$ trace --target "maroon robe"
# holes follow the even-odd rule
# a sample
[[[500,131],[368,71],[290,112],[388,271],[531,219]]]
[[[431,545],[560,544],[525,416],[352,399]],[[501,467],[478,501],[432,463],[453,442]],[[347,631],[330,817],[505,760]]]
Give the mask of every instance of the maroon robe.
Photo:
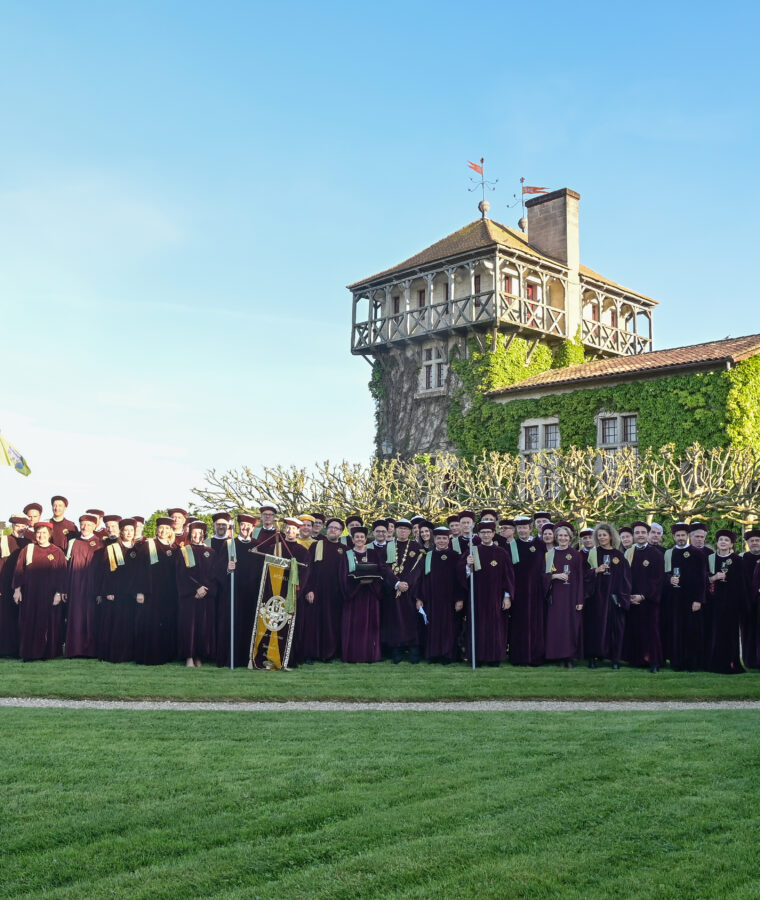
[[[19,608],[13,599],[13,581],[16,565],[20,550],[27,544],[27,539],[23,537],[17,538],[11,534],[7,538],[9,556],[0,556],[0,657],[17,657],[19,648],[18,620],[19,616]]]
[[[247,667],[250,653],[250,645],[263,568],[263,557],[258,552],[254,540],[243,541],[238,536],[235,540],[236,567],[234,574],[234,597],[232,601],[234,616],[234,667]],[[233,585],[232,573],[228,572],[229,550],[226,546],[217,556],[218,576],[220,587],[217,600],[216,621],[216,636],[217,640],[216,659],[218,667],[230,667],[231,594]]]
[[[466,593],[458,578],[458,563],[459,555],[451,547],[443,551],[431,550],[420,564],[423,568],[423,573],[417,585],[417,595],[422,601],[428,623],[426,631],[425,656],[430,660],[452,661],[458,659],[457,644],[459,619],[455,607],[456,602],[465,600]]]
[[[76,524],[72,521],[65,518],[59,521],[51,519],[52,529],[51,542],[57,546],[65,552],[67,551],[69,540],[80,536]]]
[[[356,562],[373,564],[377,566],[378,578],[357,579],[349,571],[349,557],[347,553],[342,556],[342,564],[340,570],[341,585],[344,598],[341,629],[341,658],[344,663],[368,663],[380,661],[381,657],[380,632],[380,612],[383,583],[380,573],[381,558],[377,551],[368,546],[362,554],[352,550]]]
[[[20,588],[22,592],[19,614],[19,656],[25,660],[48,659],[61,656],[62,647],[63,603],[54,606],[54,595],[66,593],[66,560],[63,551],[51,543],[48,547],[33,546],[31,561],[27,564],[28,548],[24,547],[19,553],[14,573],[13,588]]]
[[[631,566],[631,594],[640,594],[645,598],[638,604],[631,604],[627,617],[623,656],[631,665],[641,667],[660,667],[664,661],[660,633],[660,602],[665,580],[664,565],[664,555],[657,546],[647,544],[642,549],[634,545]]]
[[[189,565],[182,550],[177,551],[176,575],[178,599],[177,632],[177,651],[180,659],[197,658],[208,660],[216,656],[216,599],[219,588],[218,574],[219,570],[215,551],[203,543],[191,544],[187,548],[187,554],[195,564]],[[202,586],[208,590],[204,597],[199,598],[195,595]]]
[[[704,553],[687,545],[685,548],[674,547],[671,554],[670,569],[666,571],[666,583],[664,593],[670,597],[671,623],[671,665],[673,669],[694,671],[702,666],[704,654],[704,634],[703,623],[705,611],[704,607],[707,581],[707,565]],[[678,588],[670,584],[670,578],[675,567],[680,570],[680,582]],[[701,608],[697,611],[692,610],[692,603],[701,603]]]
[[[116,565],[112,572],[107,547],[102,550],[102,581],[99,593],[101,600],[98,617],[98,655],[100,659],[114,663],[132,661],[134,657],[134,635],[137,610],[137,593],[145,593],[147,588],[144,567],[140,558],[141,548],[126,546],[119,540],[110,545],[121,548],[124,560],[124,565]],[[108,600],[109,595],[115,598]]]
[[[555,549],[552,571],[543,575],[545,595],[547,600],[545,656],[547,660],[571,661],[583,655],[582,612],[575,607],[584,605],[585,584],[588,568],[586,555],[577,550],[566,548],[565,550]],[[552,572],[564,572],[567,565],[569,572],[569,581],[565,582],[551,579]]]
[[[516,538],[513,543],[507,545],[510,556],[514,545],[520,562],[514,563],[515,591],[510,612],[509,647],[510,664],[534,666],[540,665],[544,661],[545,641],[545,593],[543,581],[545,554],[544,548],[537,545],[532,539],[524,540]]]
[[[144,539],[139,546],[139,559],[144,577],[145,591],[145,601],[137,606],[135,621],[135,662],[146,665],[162,665],[178,659],[177,644],[177,618],[178,602],[176,576],[176,564],[180,550],[173,544],[168,545],[154,538],[157,561],[151,565],[150,556],[150,539]]]
[[[86,539],[79,537],[73,539],[68,565],[67,602],[66,601],[67,622],[65,650],[65,657],[97,658],[97,628],[98,608],[96,599],[100,585],[99,578],[101,571],[102,542],[93,535]]]
[[[756,572],[760,566],[760,554],[754,554],[747,551],[742,554],[742,568],[744,576],[747,601],[741,624],[741,634],[742,654],[744,665],[750,668],[757,668],[760,664],[760,659],[756,648],[758,633],[757,628],[758,622],[757,611],[752,601],[753,594],[752,590],[753,580]]]
[[[297,617],[294,649],[296,661],[315,660],[329,661],[340,656],[343,604],[344,600],[340,578],[340,572],[344,563],[346,547],[338,541],[334,543],[326,538],[319,538],[309,549],[309,566],[306,581],[302,581],[300,595],[304,598]],[[313,602],[306,601],[305,595],[310,592],[315,593]],[[318,548],[321,543],[322,560],[317,559]]]
[[[468,549],[457,560],[458,581],[467,594],[465,609],[467,621],[466,634],[466,654],[469,661],[473,659],[470,589],[470,578],[474,576],[475,640],[475,664],[498,664],[506,659],[508,635],[508,613],[503,607],[505,593],[514,594],[514,575],[510,555],[502,548],[495,544],[487,546],[482,543],[476,546],[481,568],[468,575],[467,559]]]
[[[631,581],[631,573],[630,566],[622,551],[611,548],[607,550],[597,547],[598,566],[603,563],[605,556],[609,555],[610,570],[608,574],[596,573],[591,567],[592,586],[584,605],[583,615],[584,631],[584,653],[589,658],[609,659],[614,663],[619,663],[622,657],[623,645],[627,611],[630,607]],[[589,554],[584,554],[589,569]]]
[[[381,611],[381,635],[383,643],[395,650],[402,648],[419,646],[419,632],[418,621],[420,617],[416,607],[417,584],[423,573],[424,559],[424,552],[417,541],[411,539],[405,542],[396,541],[396,562],[391,564],[385,563],[383,570],[386,584],[390,590],[385,594],[384,605]],[[406,592],[397,591],[396,585],[400,582],[406,582],[409,586]]]
[[[723,557],[716,554],[709,554],[714,560],[714,572],[726,571],[726,580],[708,583],[705,616],[705,631],[707,636],[705,666],[708,671],[727,674],[737,674],[745,671],[741,663],[740,642],[740,629],[743,615],[747,605],[747,596],[741,556],[735,552]],[[708,558],[708,575],[710,566],[710,558]]]

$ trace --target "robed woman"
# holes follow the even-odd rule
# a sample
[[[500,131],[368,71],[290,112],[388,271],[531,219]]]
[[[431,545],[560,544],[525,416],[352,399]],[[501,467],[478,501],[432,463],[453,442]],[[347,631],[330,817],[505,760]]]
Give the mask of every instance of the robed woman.
[[[62,550],[51,543],[52,527],[50,522],[38,521],[34,525],[35,543],[28,543],[21,551],[17,559],[13,582],[14,600],[19,606],[19,656],[24,660],[52,659],[61,655],[63,635],[63,613],[62,596],[66,589],[66,559]]]
[[[705,624],[706,642],[706,669],[712,672],[728,674],[737,674],[745,672],[740,657],[740,628],[748,602],[741,556],[734,551],[737,534],[729,530],[719,530],[716,535],[716,551],[708,556],[708,591],[706,597]]]
[[[219,588],[219,569],[214,550],[204,544],[207,527],[203,521],[191,522],[188,544],[180,548],[176,572],[178,596],[177,640],[179,657],[185,659],[187,667],[200,667],[204,660],[210,660],[216,655],[216,598]]]
[[[559,661],[565,667],[572,668],[576,659],[582,656],[582,615],[585,591],[584,580],[587,567],[585,554],[571,547],[572,531],[565,525],[555,528],[556,549],[551,549],[547,552],[545,562],[544,587],[547,605],[546,622],[545,656],[547,660]]]
[[[609,523],[600,523],[594,530],[594,547],[588,552],[587,563],[594,575],[586,600],[583,614],[584,630],[584,649],[591,668],[595,668],[599,659],[611,659],[613,669],[618,669],[622,657],[626,618],[631,599],[631,567],[620,547],[620,540],[615,528]]]
[[[140,553],[134,544],[135,522],[130,517],[119,521],[119,539],[105,545],[102,557],[103,576],[99,594],[98,655],[100,659],[115,663],[132,661],[134,657],[134,637],[137,606],[144,603],[147,577]]]
[[[346,552],[340,575],[344,599],[342,615],[341,642],[341,658],[344,663],[368,663],[381,661],[380,633],[380,621],[381,599],[384,584],[380,569],[381,560],[377,550],[367,546],[368,528],[360,525],[352,531],[353,548]]]

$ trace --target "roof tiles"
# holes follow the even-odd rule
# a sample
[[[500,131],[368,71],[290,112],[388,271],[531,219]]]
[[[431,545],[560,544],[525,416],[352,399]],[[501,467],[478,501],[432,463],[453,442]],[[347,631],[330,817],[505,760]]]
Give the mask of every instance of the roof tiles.
[[[488,391],[489,397],[499,397],[535,389],[557,387],[638,374],[644,376],[657,373],[672,374],[667,370],[738,362],[760,353],[760,334],[746,336],[627,356],[604,359],[541,373],[509,386]]]

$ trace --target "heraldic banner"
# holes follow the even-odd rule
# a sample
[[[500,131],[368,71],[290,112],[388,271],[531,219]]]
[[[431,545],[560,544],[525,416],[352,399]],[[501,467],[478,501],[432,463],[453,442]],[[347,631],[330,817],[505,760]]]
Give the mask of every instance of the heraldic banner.
[[[296,560],[266,554],[261,580],[250,650],[249,668],[283,669],[288,667],[295,626],[297,607],[297,591],[299,583],[298,564]]]

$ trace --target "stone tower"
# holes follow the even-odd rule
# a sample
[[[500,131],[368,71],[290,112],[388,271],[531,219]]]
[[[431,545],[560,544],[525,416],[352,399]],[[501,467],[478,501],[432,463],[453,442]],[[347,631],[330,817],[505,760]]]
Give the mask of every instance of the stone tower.
[[[480,218],[397,265],[348,286],[352,296],[352,354],[362,355],[373,364],[372,388],[377,405],[377,447],[379,454],[408,456],[453,449],[447,437],[446,422],[454,381],[449,363],[455,355],[466,356],[469,337],[493,336],[492,347],[520,336],[534,346],[579,338],[590,358],[638,354],[652,350],[652,312],[657,302],[619,285],[579,263],[578,192],[564,188],[527,201],[527,234],[487,219],[488,207],[483,205]]]

